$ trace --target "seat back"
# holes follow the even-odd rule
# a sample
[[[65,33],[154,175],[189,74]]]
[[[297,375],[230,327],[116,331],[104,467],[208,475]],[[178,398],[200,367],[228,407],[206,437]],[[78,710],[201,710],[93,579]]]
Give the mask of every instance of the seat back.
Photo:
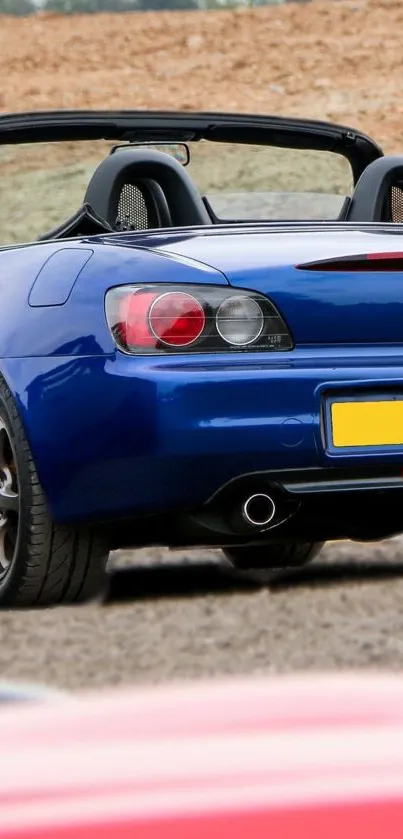
[[[140,230],[159,227],[167,227],[172,225],[171,217],[165,196],[159,184],[151,179],[131,179],[127,183],[122,183],[120,192],[114,196],[113,204],[109,210],[111,216],[116,213],[115,223],[111,226],[116,230]]]
[[[143,191],[135,184],[128,183],[123,185],[119,198],[117,213],[117,223],[121,228],[138,229],[149,228],[150,215],[147,206]]]
[[[169,225],[180,226],[211,224],[211,220],[196,186],[182,165],[168,154],[150,149],[125,148],[116,151],[100,164],[91,179],[87,189],[84,201],[92,206],[95,212],[115,229],[143,229]]]
[[[385,156],[374,161],[366,168],[359,179],[354,192],[347,217],[347,221],[360,222],[386,222],[403,223],[403,157]]]

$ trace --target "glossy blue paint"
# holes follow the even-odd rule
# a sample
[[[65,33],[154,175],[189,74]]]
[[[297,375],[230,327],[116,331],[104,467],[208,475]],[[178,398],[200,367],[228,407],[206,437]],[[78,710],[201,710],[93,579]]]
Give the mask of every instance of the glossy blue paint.
[[[258,356],[254,364],[244,357],[186,361],[116,356],[9,359],[4,362],[5,378],[13,384],[40,476],[56,519],[63,521],[197,506],[229,479],[254,470],[321,466],[336,463],[352,467],[363,459],[371,463],[403,462],[403,447],[391,454],[356,452],[326,453],[321,440],[320,420],[321,394],[342,387],[345,392],[367,388],[383,390],[403,380],[403,359],[384,349],[379,356],[359,358],[359,348],[345,348],[344,358],[313,347],[308,351],[294,351],[292,365],[284,358]],[[289,419],[299,422],[303,440],[298,446],[287,446],[281,430]]]
[[[228,480],[247,472],[268,469],[309,468],[334,464],[354,467],[358,463],[403,463],[403,447],[392,451],[329,451],[322,440],[321,413],[325,398],[333,394],[385,393],[403,383],[403,274],[315,274],[293,267],[305,259],[377,250],[399,250],[399,237],[389,234],[310,231],[305,233],[243,232],[234,228],[231,234],[214,230],[161,232],[157,234],[119,234],[63,243],[57,242],[0,250],[1,372],[14,393],[52,513],[61,522],[197,507]],[[292,328],[297,347],[292,352],[223,354],[207,356],[131,357],[118,353],[105,321],[104,298],[108,287],[139,282],[227,284],[264,291],[274,300]],[[62,260],[62,289],[54,293],[48,267],[41,305],[28,305],[32,288],[45,263],[51,265],[52,259]],[[55,271],[55,289],[61,272]]]
[[[159,252],[171,252],[202,261],[219,269],[225,274],[231,284],[239,288],[254,289],[270,296],[279,309],[290,328],[297,344],[316,343],[403,343],[403,272],[389,273],[318,272],[297,270],[294,266],[311,260],[378,251],[401,251],[403,247],[401,238],[395,234],[356,231],[330,232],[316,230],[309,234],[302,232],[269,234],[248,232],[234,236],[227,232],[210,236],[185,234],[181,241],[175,240],[156,245]]]
[[[29,306],[29,298],[34,282],[52,254],[60,252],[60,243],[37,245],[20,249],[0,250],[0,310],[2,314],[0,337],[0,358],[57,355],[95,355],[115,352],[115,346],[107,327],[104,308],[104,296],[109,287],[126,283],[148,282],[229,284],[221,272],[186,259],[180,259],[167,255],[157,255],[140,248],[135,249],[103,242],[95,238],[72,244],[74,270],[69,278],[69,284],[73,286],[65,305],[50,306],[46,297],[43,306]],[[77,264],[77,252],[81,249],[86,255],[85,264],[77,278],[77,268],[82,266],[82,260]],[[63,248],[63,260],[69,261],[69,250]],[[57,287],[59,273],[55,271],[54,282]],[[93,256],[88,260],[88,249],[93,250]],[[49,275],[47,275],[45,288],[49,289]],[[65,286],[62,278],[63,294],[65,294]]]
[[[67,300],[80,273],[93,254],[93,250],[82,248],[62,248],[51,255],[39,272],[29,295],[29,305],[35,307],[63,305]]]

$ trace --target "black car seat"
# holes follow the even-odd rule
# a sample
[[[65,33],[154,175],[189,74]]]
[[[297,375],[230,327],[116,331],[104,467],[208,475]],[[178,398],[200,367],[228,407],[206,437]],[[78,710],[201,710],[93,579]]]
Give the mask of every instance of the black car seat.
[[[170,211],[163,191],[158,183],[151,179],[136,179],[130,182],[125,182],[122,187],[119,196],[117,207],[111,208],[111,215],[116,213],[114,224],[111,225],[114,230],[138,230],[161,227],[168,227],[172,225]]]
[[[97,216],[101,217],[114,229],[130,228],[141,229],[154,227],[200,225],[211,224],[211,220],[201,196],[192,180],[182,165],[169,154],[151,149],[125,148],[116,151],[102,162],[97,168],[88,185],[84,201],[92,207]]]
[[[42,235],[39,240],[61,239],[92,235],[121,230],[141,230],[173,226],[204,225],[213,223],[194,183],[181,164],[168,154],[154,150],[126,148],[116,151],[102,162],[97,168],[88,185],[82,207],[70,218],[58,227]]]
[[[403,156],[384,156],[370,163],[362,173],[355,188],[347,218],[348,221],[357,222],[390,222],[399,224],[403,223]]]
[[[403,187],[402,183],[397,183],[391,187],[388,199],[388,206],[387,208],[388,216],[387,220],[400,224],[403,223]]]
[[[150,180],[146,182],[136,182],[124,184],[120,194],[117,209],[117,215],[113,225],[109,223],[96,212],[90,204],[86,201],[76,213],[56,228],[40,236],[38,241],[57,239],[84,237],[120,230],[140,230],[150,228],[171,226],[171,218],[163,192],[157,183]]]

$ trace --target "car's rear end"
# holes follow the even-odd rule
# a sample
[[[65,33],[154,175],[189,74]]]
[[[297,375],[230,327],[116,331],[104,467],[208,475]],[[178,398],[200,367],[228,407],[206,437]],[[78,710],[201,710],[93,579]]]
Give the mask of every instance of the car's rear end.
[[[2,339],[7,348],[12,343],[15,355],[4,362],[5,373],[19,394],[26,393],[21,409],[42,483],[57,521],[91,520],[109,522],[115,539],[134,544],[242,544],[278,538],[319,542],[331,538],[377,539],[399,531],[403,484],[403,288],[399,239],[384,226],[376,230],[323,225],[287,225],[277,230],[268,227],[125,234],[94,239],[80,251],[80,275],[74,269],[64,305],[51,305],[54,286],[47,286],[45,265],[31,292],[26,324],[42,322],[41,332],[4,330]],[[57,254],[72,265],[68,247]]]
[[[347,127],[303,120],[228,114],[106,113],[66,112],[0,116],[0,159],[11,198],[0,222],[10,247],[0,248],[0,374],[0,508],[4,550],[0,560],[0,603],[29,605],[86,600],[99,590],[110,549],[150,545],[223,547],[232,561],[251,566],[297,564],[313,557],[327,538],[375,539],[401,531],[403,432],[402,292],[399,247],[402,164],[387,159],[373,140]],[[33,198],[33,207],[24,216],[23,236],[41,240],[17,246],[21,183]]]
[[[121,399],[133,406],[115,422],[126,429],[123,446],[128,494],[138,513],[170,514],[169,523],[160,519],[161,539],[169,537],[172,545],[201,541],[211,545],[272,538],[320,541],[332,538],[379,539],[399,530],[403,485],[403,262],[397,238],[384,227],[377,230],[317,225],[310,228],[289,225],[280,230],[195,231],[169,236],[129,234],[120,241],[128,249],[133,248],[136,282],[117,283],[105,293],[106,319],[117,353],[105,370],[109,393],[121,390]],[[140,248],[147,248],[147,275],[141,272]]]

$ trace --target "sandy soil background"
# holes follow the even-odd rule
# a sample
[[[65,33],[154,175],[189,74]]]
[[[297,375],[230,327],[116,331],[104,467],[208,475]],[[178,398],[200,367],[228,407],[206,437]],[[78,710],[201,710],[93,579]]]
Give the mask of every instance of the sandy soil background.
[[[83,107],[130,107],[223,109],[312,116],[348,123],[373,135],[389,152],[403,149],[402,51],[403,5],[400,0],[332,0],[313,3],[214,13],[170,13],[66,18],[43,16],[25,21],[0,18],[0,110],[7,111]],[[379,545],[329,545],[313,565],[300,571],[277,575],[269,587],[254,586],[219,565],[219,554],[200,552],[194,555],[149,551],[113,556],[109,602],[83,608],[0,614],[0,677],[37,679],[69,688],[134,681],[152,681],[223,673],[270,672],[300,669],[387,668],[400,669],[403,663],[403,568],[401,539]]]
[[[400,150],[403,137],[401,84],[403,63],[401,36],[403,29],[403,5],[400,0],[322,0],[317,2],[215,12],[175,12],[88,16],[62,18],[56,15],[17,20],[3,17],[0,23],[0,109],[4,111],[78,107],[219,109],[300,115],[351,123],[375,136],[390,151]]]

